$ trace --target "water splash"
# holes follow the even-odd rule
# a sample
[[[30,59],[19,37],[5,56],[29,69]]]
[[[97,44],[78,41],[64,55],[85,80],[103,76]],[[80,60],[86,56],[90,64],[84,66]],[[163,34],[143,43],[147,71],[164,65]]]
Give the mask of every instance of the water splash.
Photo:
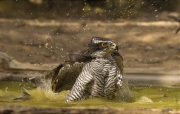
[[[54,93],[50,88],[49,90],[40,88],[39,86],[38,88],[37,88],[33,90],[26,90],[27,93],[31,95],[32,99],[32,100],[37,101],[64,101],[65,103],[65,96],[69,93],[67,91],[63,91],[57,94],[58,93]]]

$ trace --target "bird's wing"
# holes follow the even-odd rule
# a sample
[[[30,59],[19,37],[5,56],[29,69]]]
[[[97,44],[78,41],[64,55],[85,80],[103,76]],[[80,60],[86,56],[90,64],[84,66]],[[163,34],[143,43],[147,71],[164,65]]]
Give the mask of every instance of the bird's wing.
[[[69,52],[69,59],[62,64],[57,67],[48,73],[44,76],[43,75],[42,80],[46,80],[44,81],[47,85],[47,80],[51,80],[49,85],[51,86],[53,91],[55,92],[59,92],[63,90],[70,90],[73,86],[78,76],[81,72],[83,67],[85,64],[86,63],[92,60],[93,59],[89,56],[86,56],[83,51],[77,50],[78,51]],[[49,81],[48,82],[49,84]]]
[[[124,75],[123,64],[123,59],[119,52],[116,50],[112,53],[112,56],[115,60],[117,65],[120,70],[120,72],[123,78],[123,83],[122,87],[119,91],[119,92],[118,96],[123,100],[129,102],[131,102],[135,97],[134,98],[135,94],[132,93],[129,88],[128,82],[128,78]]]
[[[126,89],[124,88],[129,89],[128,84],[128,79],[122,74],[124,74],[123,65],[123,59],[119,52],[117,50],[114,50],[113,54],[112,52],[112,56],[115,60],[117,65],[120,70],[119,76],[121,73],[123,80],[123,89]]]
[[[62,65],[64,66],[60,68],[58,72],[58,74],[53,76],[51,84],[52,88],[53,91],[55,92],[59,92],[63,90],[70,90],[73,86],[78,76],[82,70],[83,67],[85,63],[84,62],[78,63],[80,62],[76,62],[72,64],[68,64]]]
[[[125,73],[123,71],[123,59],[119,52],[116,50],[114,50],[112,54],[112,56],[115,60],[117,65],[120,70],[121,74]]]

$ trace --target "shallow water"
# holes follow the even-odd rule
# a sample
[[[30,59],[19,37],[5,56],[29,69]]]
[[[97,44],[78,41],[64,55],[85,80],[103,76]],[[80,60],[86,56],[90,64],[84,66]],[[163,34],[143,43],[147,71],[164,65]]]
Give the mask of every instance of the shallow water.
[[[19,104],[32,105],[46,107],[78,107],[99,108],[148,108],[161,109],[169,107],[169,108],[176,109],[180,109],[180,85],[168,86],[160,85],[156,84],[152,84],[138,83],[130,84],[130,88],[133,93],[136,94],[133,101],[131,102],[126,102],[121,100],[117,98],[112,100],[108,100],[104,98],[92,98],[82,101],[77,101],[66,103],[65,102],[65,96],[67,95],[68,91],[63,91],[57,94],[53,93],[52,91],[48,91],[40,89],[41,88],[36,88],[33,84],[25,82],[0,82],[0,104]],[[32,98],[30,99],[32,100],[24,101],[13,101],[14,98],[22,97],[23,96],[22,92],[24,92],[24,91],[30,94]]]

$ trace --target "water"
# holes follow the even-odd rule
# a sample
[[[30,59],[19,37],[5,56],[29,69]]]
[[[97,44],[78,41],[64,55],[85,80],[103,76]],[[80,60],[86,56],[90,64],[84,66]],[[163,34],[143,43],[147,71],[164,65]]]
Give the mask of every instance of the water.
[[[33,84],[25,82],[0,82],[0,104],[17,104],[32,105],[44,107],[75,107],[96,108],[144,108],[163,109],[165,108],[180,109],[180,85],[168,86],[155,84],[137,83],[130,84],[130,88],[131,90],[135,95],[132,101],[128,102],[123,101],[118,98],[112,100],[108,100],[104,98],[92,98],[82,101],[75,101],[67,103],[65,101],[65,97],[68,93],[68,91],[63,91],[57,94],[56,94],[51,91],[43,90],[39,88],[35,88]],[[31,100],[25,101],[13,101],[14,98],[22,97],[23,96],[22,92],[23,92],[25,91],[31,95]]]

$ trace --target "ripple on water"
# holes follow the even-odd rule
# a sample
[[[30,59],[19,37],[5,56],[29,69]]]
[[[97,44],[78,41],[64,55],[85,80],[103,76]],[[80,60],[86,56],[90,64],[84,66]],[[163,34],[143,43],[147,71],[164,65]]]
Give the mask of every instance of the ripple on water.
[[[170,88],[159,85],[147,87],[147,86],[142,87],[142,83],[139,87],[138,84],[131,85],[131,86],[135,86],[130,90],[137,95],[135,101],[130,103],[131,102],[126,102],[121,100],[117,98],[112,100],[108,100],[104,98],[92,98],[82,101],[75,101],[67,103],[65,101],[65,97],[68,93],[68,91],[63,91],[57,94],[49,90],[44,90],[40,88],[35,88],[30,84],[19,82],[3,82],[1,83],[0,84],[0,104],[20,104],[33,105],[45,107],[78,107],[99,108],[108,108],[106,107],[113,108],[158,108],[163,109],[169,107],[169,108],[178,109],[180,108],[180,91],[179,86],[175,86]],[[13,102],[14,97],[15,98],[21,97],[24,95],[20,93],[24,92],[22,91],[26,92],[31,95],[32,99],[28,101]]]

